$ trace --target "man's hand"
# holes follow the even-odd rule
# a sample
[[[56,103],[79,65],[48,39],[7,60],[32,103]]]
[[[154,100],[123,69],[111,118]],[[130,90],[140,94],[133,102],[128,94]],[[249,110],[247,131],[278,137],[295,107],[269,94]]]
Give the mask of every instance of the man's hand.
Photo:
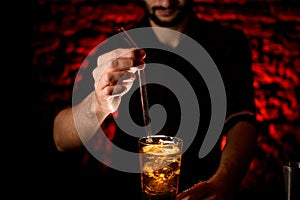
[[[98,57],[97,64],[98,66],[93,70],[93,74],[95,91],[95,110],[97,115],[106,115],[107,113],[111,113],[117,110],[121,100],[121,96],[128,92],[132,85],[136,77],[134,73],[138,70],[143,70],[145,66],[144,59],[146,55],[145,51],[141,49],[132,48],[130,49],[117,49],[102,55]]]
[[[178,194],[176,200],[231,200],[232,198],[232,193],[228,191],[226,191],[226,187],[219,188],[221,186],[212,182],[199,182],[189,189],[182,192],[183,193]]]

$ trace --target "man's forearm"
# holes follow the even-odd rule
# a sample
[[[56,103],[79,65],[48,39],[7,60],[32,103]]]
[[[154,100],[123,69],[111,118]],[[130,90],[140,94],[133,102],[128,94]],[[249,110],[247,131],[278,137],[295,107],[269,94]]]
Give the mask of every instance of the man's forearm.
[[[223,151],[219,167],[215,175],[207,182],[213,182],[221,185],[220,186],[231,190],[235,190],[239,186],[247,171],[251,162],[253,155],[254,150],[256,146],[257,138],[256,127],[252,124],[246,121],[239,122],[230,129],[227,135],[227,140],[226,145]]]
[[[82,146],[83,142],[88,141],[92,137],[99,127],[104,120],[107,114],[98,115],[98,119],[95,113],[94,102],[94,93],[91,93],[86,99],[79,104],[71,108],[66,109],[61,111],[56,117],[54,121],[53,137],[57,148],[60,151],[66,151],[66,150],[78,148]]]

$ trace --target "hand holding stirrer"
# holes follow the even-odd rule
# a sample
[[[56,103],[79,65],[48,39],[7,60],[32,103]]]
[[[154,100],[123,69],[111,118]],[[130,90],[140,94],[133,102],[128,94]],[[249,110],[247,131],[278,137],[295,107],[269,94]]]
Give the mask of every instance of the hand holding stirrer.
[[[149,109],[147,93],[146,87],[145,74],[144,69],[142,70],[138,70],[139,87],[140,89],[141,101],[143,114],[143,118],[146,131],[147,135],[151,141],[150,135],[151,136],[152,134],[151,126],[150,124],[151,120],[149,114]],[[119,29],[123,34],[124,39],[133,47],[135,48],[139,48],[131,37],[123,27],[120,27]]]

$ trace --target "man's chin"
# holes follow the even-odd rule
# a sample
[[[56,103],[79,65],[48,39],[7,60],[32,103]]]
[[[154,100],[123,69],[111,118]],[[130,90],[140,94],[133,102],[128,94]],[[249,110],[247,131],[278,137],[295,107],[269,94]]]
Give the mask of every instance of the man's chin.
[[[159,18],[155,16],[151,15],[153,16],[150,16],[151,20],[157,25],[163,27],[173,27],[178,25],[182,22],[183,18],[173,17],[169,16],[171,17],[163,17]]]
[[[172,26],[178,25],[178,23],[176,23],[172,20],[162,19],[164,20],[160,19],[162,20],[157,21],[157,24],[163,26],[171,27]]]

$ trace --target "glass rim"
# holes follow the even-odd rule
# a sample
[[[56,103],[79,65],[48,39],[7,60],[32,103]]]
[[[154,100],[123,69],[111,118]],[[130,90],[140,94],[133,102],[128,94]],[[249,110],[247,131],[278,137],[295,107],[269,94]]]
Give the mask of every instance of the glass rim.
[[[159,135],[152,135],[150,136],[146,136],[139,138],[138,143],[145,145],[149,145],[154,143],[152,143],[146,142],[147,139],[152,138],[168,138],[169,141],[173,141],[177,143],[175,144],[181,143],[182,145],[183,141],[181,138],[175,136]]]

